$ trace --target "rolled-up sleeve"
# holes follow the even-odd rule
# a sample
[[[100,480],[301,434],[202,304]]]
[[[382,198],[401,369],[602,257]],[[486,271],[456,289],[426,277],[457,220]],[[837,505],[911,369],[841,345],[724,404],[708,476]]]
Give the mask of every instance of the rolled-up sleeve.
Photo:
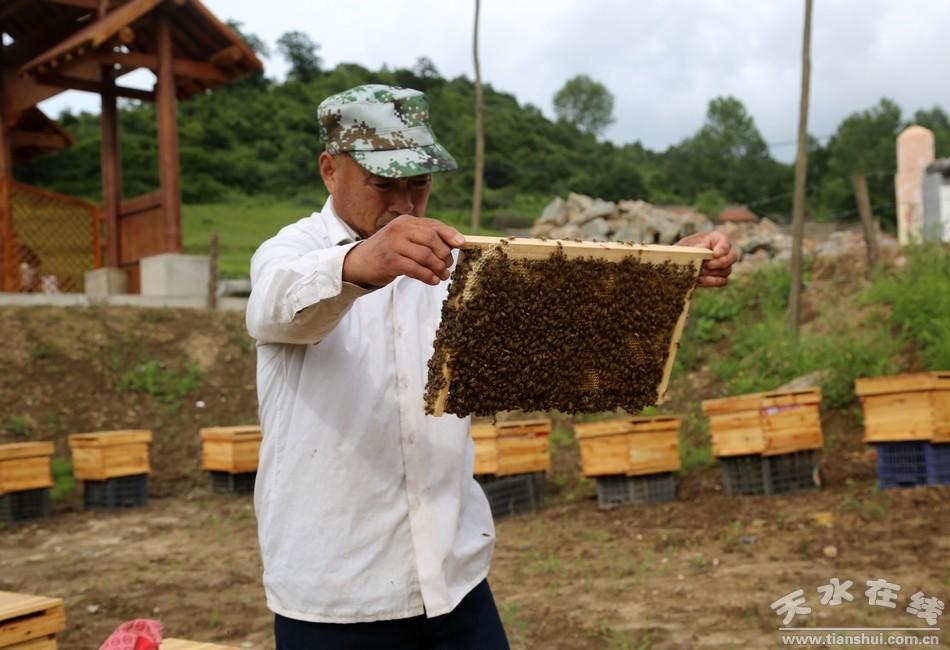
[[[342,280],[342,269],[345,256],[357,243],[314,249],[302,240],[298,241],[283,232],[262,245],[253,256],[251,263],[251,278],[252,288],[246,312],[246,325],[251,336],[261,343],[315,344],[322,340],[342,318],[356,299],[372,291]]]

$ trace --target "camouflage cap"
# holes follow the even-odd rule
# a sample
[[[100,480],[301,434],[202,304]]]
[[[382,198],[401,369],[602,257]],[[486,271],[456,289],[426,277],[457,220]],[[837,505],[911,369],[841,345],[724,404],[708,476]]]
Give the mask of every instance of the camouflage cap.
[[[428,121],[428,104],[424,94],[416,90],[384,85],[372,84],[359,86],[328,97],[319,106],[317,111],[322,139],[329,154],[347,153],[363,168],[373,174],[390,178],[399,178],[457,169],[456,161],[436,140]]]

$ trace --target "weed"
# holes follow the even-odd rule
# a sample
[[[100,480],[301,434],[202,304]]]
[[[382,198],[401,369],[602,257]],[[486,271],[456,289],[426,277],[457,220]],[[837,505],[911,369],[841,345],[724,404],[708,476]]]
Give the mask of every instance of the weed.
[[[12,436],[16,439],[29,439],[34,432],[34,428],[30,418],[26,416],[11,415],[5,417],[2,424],[2,428],[4,432]]]
[[[510,601],[503,604],[501,610],[501,617],[504,628],[510,630],[522,631],[526,628],[528,623],[519,613],[519,604],[514,601]]]
[[[149,360],[134,367],[120,376],[118,380],[118,389],[128,391],[146,393],[154,399],[167,404],[173,404],[196,388],[203,378],[203,372],[195,365],[190,363],[182,369],[167,368],[164,363],[154,360]]]
[[[30,352],[31,361],[36,362],[53,359],[61,355],[61,351],[59,347],[52,343],[40,341],[35,343]]]
[[[73,465],[71,459],[55,456],[51,460],[51,470],[54,483],[50,491],[50,497],[52,501],[57,502],[63,501],[75,489],[75,480],[73,474]]]

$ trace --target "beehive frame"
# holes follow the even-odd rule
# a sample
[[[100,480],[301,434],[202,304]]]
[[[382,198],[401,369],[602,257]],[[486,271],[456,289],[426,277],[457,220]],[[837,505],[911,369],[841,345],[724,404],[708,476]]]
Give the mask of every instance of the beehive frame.
[[[617,264],[629,260],[657,265],[670,264],[680,267],[692,266],[692,285],[687,292],[671,336],[661,379],[657,384],[655,403],[662,403],[672,370],[676,351],[685,325],[695,283],[698,278],[702,261],[712,257],[712,252],[705,248],[673,246],[649,246],[616,242],[575,242],[571,241],[468,236],[459,255],[459,264],[463,261],[467,251],[478,250],[481,259],[486,259],[493,253],[500,250],[511,261],[549,260],[560,254],[567,261],[586,259]],[[454,352],[450,349],[440,350],[437,344],[434,357],[430,363],[429,385],[426,396],[426,412],[439,417],[446,412],[453,380],[452,361]],[[443,327],[447,310],[458,310],[470,297],[469,287],[477,281],[480,266],[476,261],[468,275],[462,281],[466,283],[463,290],[452,292],[443,311]]]

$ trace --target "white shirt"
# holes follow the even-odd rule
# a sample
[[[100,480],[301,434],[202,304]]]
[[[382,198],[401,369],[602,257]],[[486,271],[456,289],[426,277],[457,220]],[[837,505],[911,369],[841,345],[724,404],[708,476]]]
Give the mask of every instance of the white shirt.
[[[257,379],[263,437],[254,494],[267,600],[270,610],[297,620],[344,623],[404,618],[426,613],[429,617],[450,613],[465,595],[488,575],[495,531],[486,497],[473,478],[474,447],[469,434],[469,420],[447,415],[437,418],[424,415],[424,390],[429,360],[448,282],[433,287],[404,276],[373,292],[342,281],[342,264],[357,235],[335,214],[331,197],[321,212],[286,227],[257,250],[251,261],[252,290],[247,309],[247,329],[257,341]]]

